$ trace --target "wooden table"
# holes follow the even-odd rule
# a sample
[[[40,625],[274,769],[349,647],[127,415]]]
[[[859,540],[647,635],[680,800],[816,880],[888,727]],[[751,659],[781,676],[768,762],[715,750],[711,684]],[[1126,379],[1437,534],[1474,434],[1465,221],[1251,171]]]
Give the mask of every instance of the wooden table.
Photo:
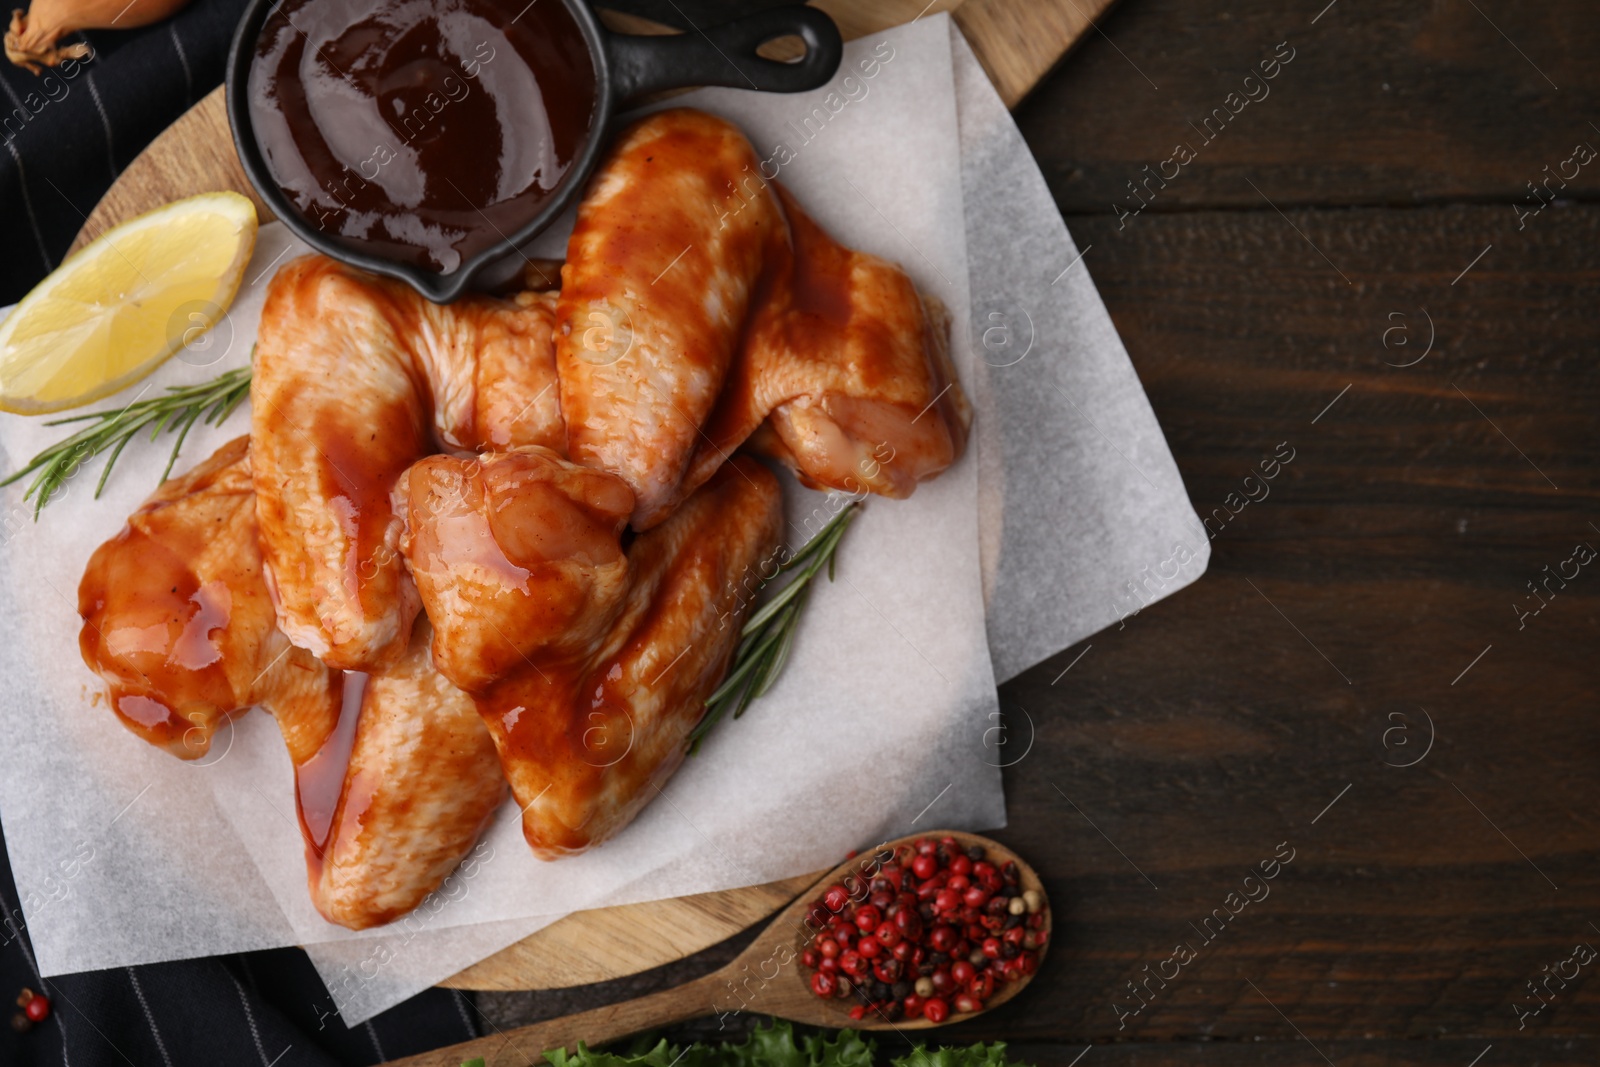
[[[981,1020],[944,1031],[949,1040],[1007,1039],[1017,1057],[1044,1065],[1592,1065],[1600,1061],[1600,958],[1537,1000],[1528,985],[1600,939],[1600,654],[1600,566],[1575,562],[1580,541],[1600,548],[1600,205],[1600,158],[1584,166],[1537,216],[1527,184],[1559,173],[1581,141],[1600,149],[1600,17],[1586,0],[1505,0],[1237,2],[1126,0],[1017,113],[1160,416],[1196,507],[1216,531],[1209,573],[1196,585],[1052,659],[1001,690],[1038,725],[1033,751],[1006,772],[1011,827],[994,835],[1034,860],[1059,908],[1056,946],[1031,992]],[[703,972],[731,955],[739,941],[639,977],[557,993],[480,995],[482,1010],[501,1027],[597,1005]],[[1294,52],[1262,98],[1232,116],[1226,97],[1284,40]],[[1157,172],[1181,141],[1196,152],[1139,215],[1126,183]],[[1238,906],[1249,873],[1284,843],[1293,854],[1258,902]],[[1244,482],[1285,441],[1295,456],[1270,483]],[[1215,107],[1229,120],[1208,144],[1196,129]],[[1196,957],[1178,967],[1173,948],[1187,940]],[[714,1034],[714,1021],[674,1035]]]

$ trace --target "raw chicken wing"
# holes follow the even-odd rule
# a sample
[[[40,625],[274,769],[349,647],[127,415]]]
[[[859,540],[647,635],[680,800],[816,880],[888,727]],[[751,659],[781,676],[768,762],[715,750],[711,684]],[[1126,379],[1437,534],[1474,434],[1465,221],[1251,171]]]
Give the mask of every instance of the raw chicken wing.
[[[337,715],[337,682],[312,655],[291,646],[278,630],[262,574],[246,438],[240,436],[187,474],[165,482],[130,518],[121,532],[94,552],[79,586],[80,650],[86,663],[106,682],[108,703],[126,727],[147,741],[183,759],[197,759],[208,753],[214,731],[230,716],[260,703],[276,716],[292,751],[315,750]]]
[[[297,794],[306,848],[309,889],[315,905],[327,920],[355,930],[387,923],[413,909],[436,889],[471,850],[507,793],[495,748],[470,697],[449,683],[432,665],[426,621],[415,626],[410,645],[402,659],[372,674],[345,673],[340,723],[318,752],[296,765]]]
[[[80,586],[81,646],[85,661],[108,682],[110,704],[130,731],[184,759],[205,756],[219,723],[257,704],[274,714],[296,770],[297,796],[313,900],[327,919],[356,929],[388,921],[418,905],[468,853],[506,791],[493,743],[470,697],[450,685],[430,664],[426,623],[401,661],[373,675],[329,670],[279,633],[262,573],[246,437],[240,437],[184,476],[167,481],[92,558]]]
[[[787,190],[778,187],[794,240],[793,255],[782,260],[754,309],[744,349],[732,368],[721,400],[707,427],[685,485],[697,485],[766,421],[769,429],[748,443],[785,463],[810,487],[902,497],[947,468],[963,451],[972,415],[948,357],[948,320],[941,304],[921,296],[906,273],[896,265],[838,244],[810,218]]]
[[[612,623],[628,587],[628,564],[619,539],[635,501],[630,488],[616,476],[570,463],[548,449],[531,447],[510,452],[428,457],[409,468],[396,491],[396,509],[408,523],[402,547],[434,630],[433,655],[439,670],[455,684],[469,690],[483,689],[538,652],[548,656],[589,649]]]
[[[400,525],[388,498],[396,479],[414,461],[436,450],[435,440],[459,447],[563,444],[550,335],[551,298],[531,295],[521,303],[475,297],[446,307],[432,304],[401,283],[375,278],[314,255],[289,263],[273,278],[263,310],[252,387],[252,455],[263,551],[280,626],[291,641],[337,668],[364,670],[402,655],[420,603],[398,553]]]
[[[788,242],[787,229],[772,188],[759,177],[759,159],[741,131],[726,121],[698,111],[675,109],[652,114],[621,134],[585,194],[569,244],[557,309],[557,354],[568,454],[573,460],[618,474],[638,497],[632,525],[641,531],[663,520],[686,494],[680,485],[735,352],[763,265]]]
[[[581,851],[614,835],[651,800],[684,757],[688,735],[704,714],[706,699],[721,681],[738,638],[745,601],[739,594],[743,578],[776,552],[782,503],[775,477],[755,460],[737,456],[661,525],[637,538],[628,553],[634,583],[618,620],[585,657],[542,657],[480,696],[478,705],[499,749],[501,762],[523,815],[524,835],[535,854],[546,860]]]

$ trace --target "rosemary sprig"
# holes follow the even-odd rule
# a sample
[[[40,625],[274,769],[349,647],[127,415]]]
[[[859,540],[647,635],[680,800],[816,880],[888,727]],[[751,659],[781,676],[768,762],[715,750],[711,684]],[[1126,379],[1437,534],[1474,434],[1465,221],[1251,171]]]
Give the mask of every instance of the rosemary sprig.
[[[690,753],[697,751],[702,740],[731,707],[735,720],[775,683],[787,659],[810,591],[812,580],[826,565],[830,582],[834,577],[835,550],[861,504],[852,501],[797,553],[779,567],[778,572],[797,571],[791,580],[743,624],[741,639],[723,683],[707,698],[705,715],[689,736]]]
[[[185,439],[195,423],[221,424],[249,394],[252,368],[248,366],[225,373],[209,381],[190,386],[169,387],[164,395],[138,400],[121,408],[51,420],[46,426],[86,422],[90,424],[33,457],[27,465],[0,480],[0,486],[9,485],[37,471],[23,498],[34,502],[35,522],[47,502],[86,461],[103,452],[109,452],[93,496],[99,498],[112,468],[125,446],[140,432],[149,427],[152,442],[165,430],[178,432],[160,481],[166,480],[176,462]]]

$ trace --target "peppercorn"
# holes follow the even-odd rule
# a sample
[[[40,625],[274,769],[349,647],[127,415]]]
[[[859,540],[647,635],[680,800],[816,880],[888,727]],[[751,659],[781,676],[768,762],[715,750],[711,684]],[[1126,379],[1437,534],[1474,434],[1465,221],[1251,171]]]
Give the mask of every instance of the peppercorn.
[[[940,1023],[951,1015],[980,1011],[999,986],[1035,973],[1047,935],[1048,907],[1040,890],[1022,888],[1017,863],[989,861],[982,846],[964,847],[952,837],[918,839],[912,844],[878,852],[876,869],[863,860],[860,870],[827,889],[808,915],[817,938],[801,952],[801,964],[814,970],[811,980],[833,991],[818,994],[857,1001],[852,1018],[926,1018]]]

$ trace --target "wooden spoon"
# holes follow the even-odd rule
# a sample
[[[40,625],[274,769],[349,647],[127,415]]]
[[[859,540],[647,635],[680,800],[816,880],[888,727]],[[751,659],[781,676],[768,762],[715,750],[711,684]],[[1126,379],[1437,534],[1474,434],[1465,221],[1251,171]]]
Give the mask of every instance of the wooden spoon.
[[[487,1067],[530,1067],[542,1063],[543,1052],[562,1046],[573,1051],[579,1040],[596,1047],[633,1034],[698,1017],[747,1011],[816,1026],[862,1030],[918,1030],[940,1025],[923,1018],[893,1022],[875,1013],[860,1021],[849,1018],[849,1009],[860,1002],[855,998],[823,1000],[809,990],[809,972],[799,963],[799,955],[815,936],[804,920],[824,889],[856,873],[876,855],[924,837],[953,837],[963,849],[978,844],[997,867],[1011,860],[1018,865],[1021,889],[1045,892],[1036,872],[1016,855],[990,838],[961,832],[939,831],[900,838],[865,852],[829,871],[785,908],[739,956],[718,970],[686,984],[636,999],[543,1022],[394,1061],[389,1067],[455,1067],[480,1056]],[[984,1011],[1008,1002],[1030,982],[1031,974],[999,987],[984,1006]],[[977,1013],[951,1014],[948,1023],[964,1021]],[[1036,950],[1041,961],[1050,944],[1048,940]],[[1047,909],[1043,929],[1049,932],[1052,918]]]

